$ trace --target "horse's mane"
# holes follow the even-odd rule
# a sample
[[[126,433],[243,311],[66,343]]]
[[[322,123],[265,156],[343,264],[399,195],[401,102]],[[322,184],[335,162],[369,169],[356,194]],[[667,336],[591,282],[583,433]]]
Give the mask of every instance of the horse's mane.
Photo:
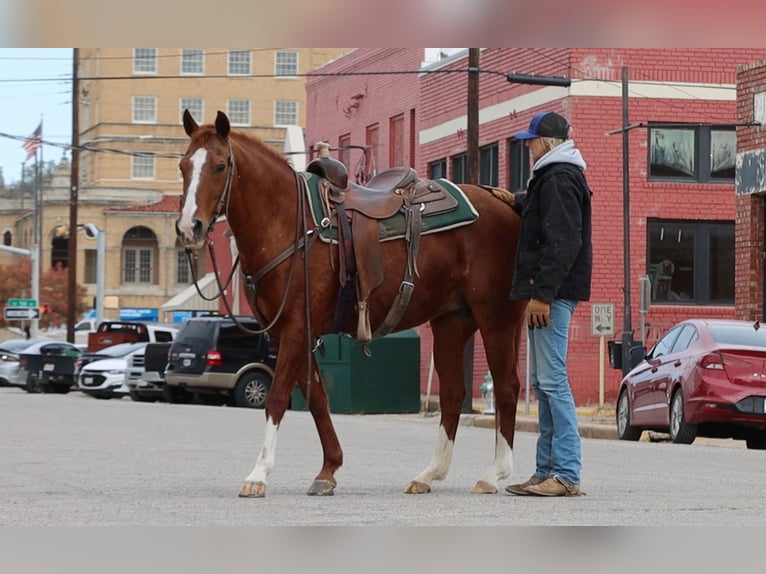
[[[276,162],[290,166],[285,157],[271,147],[267,145],[259,138],[240,131],[231,130],[229,133],[230,140],[243,148],[256,147],[258,153],[266,155]],[[199,136],[204,144],[211,139],[219,136],[213,123],[199,126]]]

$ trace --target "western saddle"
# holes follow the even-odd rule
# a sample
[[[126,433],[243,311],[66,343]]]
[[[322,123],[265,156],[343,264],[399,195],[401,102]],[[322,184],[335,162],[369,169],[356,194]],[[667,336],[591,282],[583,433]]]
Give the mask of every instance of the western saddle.
[[[422,217],[454,210],[458,202],[450,193],[435,181],[417,179],[414,169],[407,167],[395,167],[377,174],[365,185],[349,182],[347,170],[343,163],[330,157],[328,144],[319,143],[320,155],[308,164],[306,171],[321,177],[320,191],[326,211],[337,228],[339,248],[339,270],[340,292],[335,312],[333,331],[340,331],[345,323],[353,305],[353,290],[356,290],[356,306],[358,314],[357,339],[363,344],[392,332],[399,323],[408,306],[414,286],[414,277],[418,275],[417,262],[421,230]],[[368,305],[371,292],[384,281],[384,273],[377,222],[393,217],[400,213],[404,214],[407,261],[403,279],[392,304],[384,320],[373,334],[371,330]]]

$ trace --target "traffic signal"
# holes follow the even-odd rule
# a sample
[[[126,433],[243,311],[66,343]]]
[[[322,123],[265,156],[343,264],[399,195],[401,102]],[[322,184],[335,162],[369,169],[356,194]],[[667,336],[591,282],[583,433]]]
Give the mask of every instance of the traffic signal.
[[[49,305],[40,305],[40,313],[42,314],[46,314],[51,312],[52,311],[52,307]]]

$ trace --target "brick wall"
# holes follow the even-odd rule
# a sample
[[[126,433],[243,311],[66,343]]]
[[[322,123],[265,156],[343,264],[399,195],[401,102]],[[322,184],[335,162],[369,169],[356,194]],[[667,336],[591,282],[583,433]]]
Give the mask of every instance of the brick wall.
[[[507,185],[508,157],[507,140],[513,132],[526,127],[532,114],[542,110],[554,110],[568,117],[574,128],[574,138],[588,164],[587,176],[594,193],[593,214],[594,266],[591,302],[616,304],[616,339],[621,338],[624,312],[623,201],[622,135],[609,133],[622,127],[622,103],[619,84],[623,65],[629,68],[631,87],[628,100],[630,124],[663,121],[705,123],[732,123],[737,121],[739,105],[734,97],[690,95],[693,87],[703,84],[734,90],[739,65],[766,59],[766,49],[486,49],[481,53],[479,146],[498,142],[500,185]],[[418,145],[410,162],[423,177],[430,161],[466,152],[465,132],[455,120],[466,116],[467,74],[443,71],[466,69],[466,57],[447,61],[432,73],[416,75],[317,77],[307,81],[309,142],[324,139],[333,143],[341,133],[352,133],[352,143],[363,144],[365,126],[379,121],[381,146],[386,146],[388,118],[393,115],[414,110]],[[763,245],[763,205],[751,197],[747,206],[735,197],[733,185],[647,182],[647,129],[638,126],[630,132],[629,152],[631,319],[635,339],[640,339],[638,276],[646,274],[646,218],[720,220],[758,219],[760,227],[748,230],[749,241]],[[569,359],[571,384],[578,404],[592,404],[599,400],[599,339],[591,335],[590,302],[583,302],[575,313],[571,329]],[[420,49],[361,49],[322,68],[321,72],[363,70],[410,71],[421,62]],[[735,317],[735,308],[686,305],[653,305],[646,318],[649,345],[671,325],[688,317]],[[593,80],[594,89],[617,94],[570,95],[563,88],[558,99],[550,88],[509,84],[504,75],[510,71]],[[426,388],[430,362],[430,328],[421,326],[421,390]],[[477,395],[487,369],[479,335],[475,347],[473,393]],[[605,368],[605,402],[614,402],[621,372]],[[349,97],[363,88],[367,95],[355,114],[346,118],[341,109]],[[740,262],[737,266],[737,302],[740,306],[740,285],[762,281],[761,258],[743,284],[740,279]],[[424,135],[441,126],[447,126],[442,136],[425,142]],[[505,112],[489,122],[481,118],[502,107],[513,101]],[[761,306],[763,297],[752,292],[743,299]],[[432,393],[438,391],[438,376],[433,376]],[[744,314],[763,313],[758,305]],[[662,97],[654,97],[658,87],[662,88]],[[524,361],[519,365],[523,381]]]
[[[764,227],[764,196],[760,193],[738,193],[736,199],[735,266],[735,282],[737,286],[735,305],[737,318],[749,320],[764,318],[764,238],[766,237]],[[766,93],[766,61],[760,60],[739,67],[737,77],[737,123],[747,124],[754,121],[754,97],[758,94]],[[766,148],[766,133],[761,126],[744,126],[738,128],[737,135],[738,156],[744,153],[763,153]],[[747,175],[737,174],[747,179]]]

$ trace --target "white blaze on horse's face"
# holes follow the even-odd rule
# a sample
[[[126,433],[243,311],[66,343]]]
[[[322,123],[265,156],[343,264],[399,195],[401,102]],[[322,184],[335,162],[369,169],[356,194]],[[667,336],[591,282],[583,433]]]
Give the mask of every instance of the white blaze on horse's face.
[[[198,242],[201,238],[194,235],[195,224],[198,222],[197,213],[197,200],[196,195],[199,188],[202,174],[202,170],[207,160],[208,154],[206,149],[199,147],[192,155],[189,159],[192,167],[192,172],[189,181],[189,185],[186,191],[186,197],[183,209],[177,223],[177,229],[186,243],[193,243]]]

